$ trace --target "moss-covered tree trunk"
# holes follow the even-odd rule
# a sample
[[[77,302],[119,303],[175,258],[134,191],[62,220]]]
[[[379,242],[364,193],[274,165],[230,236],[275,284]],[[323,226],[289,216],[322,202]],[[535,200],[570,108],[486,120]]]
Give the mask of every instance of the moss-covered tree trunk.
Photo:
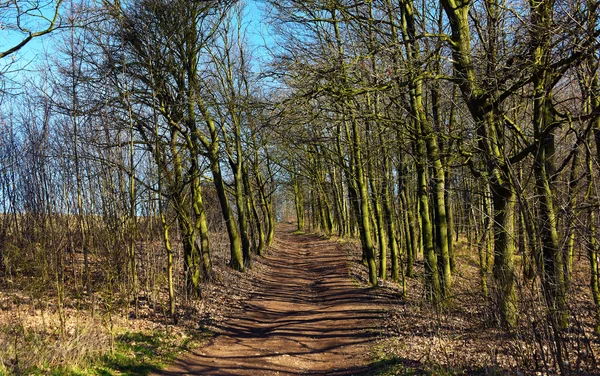
[[[390,178],[391,172],[390,159],[386,152],[387,148],[384,147],[383,166],[382,165],[383,180],[381,184],[381,195],[383,203],[384,218],[388,239],[388,244],[390,251],[391,277],[392,281],[399,281],[399,262],[398,245],[396,227],[396,219],[393,214],[392,199],[390,189]],[[380,135],[380,141],[381,145],[384,145],[382,132]]]
[[[418,232],[416,228],[417,225],[415,215],[413,210],[415,206],[413,201],[409,198],[411,197],[405,175],[406,170],[399,167],[398,172],[399,191],[401,207],[401,213],[405,230],[406,241],[405,242],[406,266],[406,276],[412,278],[414,275],[414,271],[413,266],[418,254]]]
[[[201,184],[199,175],[192,179],[192,192],[193,208],[195,216],[195,220],[196,230],[200,237],[200,248],[202,263],[203,278],[206,280],[210,280],[213,276],[211,255],[210,250],[210,245],[208,223],[203,201]]]
[[[477,127],[479,145],[486,168],[485,175],[489,181],[494,209],[494,268],[496,304],[500,310],[500,321],[506,328],[514,328],[516,324],[517,305],[514,282],[514,222],[515,192],[506,153],[501,134],[502,129],[498,123],[496,106],[490,103],[495,92],[482,90],[480,86],[481,82],[477,76],[471,48],[470,23],[469,13],[471,2],[464,0],[440,0],[452,30],[450,47],[452,51],[455,74],[464,99]],[[489,41],[495,46],[496,39],[492,34]],[[494,50],[489,50],[490,58],[495,59]],[[490,19],[490,26],[494,26],[494,20]]]
[[[590,266],[590,287],[594,304],[594,314],[596,322],[594,329],[596,333],[600,333],[600,280],[599,265],[600,253],[597,240],[596,219],[596,215],[594,209],[590,209],[588,213],[590,244],[588,250],[588,255]]]
[[[295,175],[292,179],[292,183],[294,192],[294,201],[297,220],[297,231],[301,232],[305,230],[305,217],[304,198],[302,188],[300,184],[299,177]]]
[[[431,223],[434,248],[439,265],[436,269],[440,273],[439,280],[441,291],[441,300],[450,299],[452,282],[450,260],[448,246],[448,233],[445,200],[445,176],[437,141],[423,104],[423,86],[422,75],[418,67],[421,65],[420,48],[416,36],[416,24],[414,6],[411,1],[403,1],[402,6],[402,35],[407,47],[406,52],[408,65],[412,66],[409,87],[410,107],[415,124],[415,129],[419,138],[423,138],[424,142],[423,154],[419,153],[419,158],[423,158],[422,164],[426,159],[432,166],[433,179],[434,183],[431,188],[433,201],[433,213],[434,222]],[[425,191],[429,191],[429,187],[424,187]],[[421,204],[427,202],[420,199]],[[420,146],[416,146],[421,151]]]
[[[421,138],[416,139],[417,163],[417,170],[418,194],[420,205],[420,210],[421,234],[423,245],[423,253],[425,264],[425,285],[427,298],[438,308],[442,302],[442,290],[439,278],[438,267],[438,261],[434,243],[434,231],[430,211],[426,165],[426,152],[425,141]]]
[[[384,215],[382,205],[382,193],[381,191],[375,182],[373,167],[371,166],[369,177],[369,184],[371,188],[372,205],[375,218],[375,222],[377,227],[377,231],[379,251],[379,277],[384,280],[387,279],[387,264],[388,236],[385,224]]]
[[[532,15],[531,46],[531,57],[534,64],[535,72],[533,76],[533,125],[534,135],[537,145],[534,157],[534,171],[536,183],[536,191],[538,195],[538,227],[545,271],[541,276],[548,306],[553,323],[564,329],[568,326],[568,311],[567,304],[564,257],[560,244],[557,221],[557,214],[554,199],[556,189],[552,180],[552,176],[555,172],[555,130],[559,121],[555,116],[555,111],[552,101],[552,88],[555,79],[554,74],[550,69],[551,49],[551,34],[553,7],[554,2],[545,0],[530,0],[530,7]]]
[[[265,234],[263,226],[263,221],[259,212],[256,202],[255,194],[253,186],[250,181],[250,177],[246,168],[244,174],[244,179],[245,191],[247,192],[249,208],[252,213],[253,219],[255,223],[256,229],[256,234],[258,238],[258,242],[256,245],[256,251],[257,255],[262,256],[264,253],[266,243],[265,240]]]
[[[237,215],[243,260],[245,267],[251,267],[251,243],[249,235],[248,215],[243,181],[244,177],[243,176],[242,156],[240,154],[235,164],[231,164],[234,169],[235,202],[237,209]]]
[[[592,157],[593,153],[590,148],[586,156],[588,181],[588,191],[585,197],[592,200],[588,213],[590,240],[588,256],[590,264],[590,287],[595,307],[595,314],[596,320],[595,331],[600,334],[600,273],[599,269],[600,259],[600,246],[597,239],[597,232],[596,213],[600,207],[600,197],[592,198],[592,194],[598,190],[595,179],[598,171],[598,165],[597,163],[600,159],[600,117],[596,116],[593,120],[592,129],[595,146],[595,162]],[[598,60],[597,56],[590,56],[586,62],[587,68],[589,72],[593,72],[589,78],[589,91],[587,94],[587,112],[589,113],[596,109],[600,108],[600,72],[598,69]],[[600,17],[597,12],[591,12],[588,15],[588,28],[593,29]],[[588,1],[589,6],[592,1]]]
[[[210,163],[210,167],[213,177],[215,187],[228,233],[230,245],[230,265],[234,270],[243,271],[245,270],[245,266],[240,237],[238,229],[236,225],[236,219],[230,206],[224,182],[222,176],[218,158],[211,158]]]
[[[494,256],[493,273],[495,281],[494,292],[494,297],[500,310],[500,321],[507,327],[511,328],[516,326],[517,318],[517,303],[514,278],[515,276],[514,263],[515,241],[514,237],[516,196],[510,184],[503,185],[498,182],[491,184],[492,201],[494,212],[493,218],[494,240]]]

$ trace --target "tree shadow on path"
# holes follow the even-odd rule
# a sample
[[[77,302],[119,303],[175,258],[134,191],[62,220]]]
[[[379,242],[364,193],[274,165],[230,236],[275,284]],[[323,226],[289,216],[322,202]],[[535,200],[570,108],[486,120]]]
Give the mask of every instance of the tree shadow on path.
[[[206,345],[177,361],[170,369],[163,371],[162,375],[360,375],[368,372],[369,354],[373,342],[378,338],[385,306],[392,303],[388,298],[377,296],[377,289],[360,287],[351,281],[348,275],[346,254],[337,243],[309,235],[294,235],[280,232],[278,246],[263,258],[264,274],[254,284],[254,290],[242,307],[231,312],[216,328],[217,335]]]

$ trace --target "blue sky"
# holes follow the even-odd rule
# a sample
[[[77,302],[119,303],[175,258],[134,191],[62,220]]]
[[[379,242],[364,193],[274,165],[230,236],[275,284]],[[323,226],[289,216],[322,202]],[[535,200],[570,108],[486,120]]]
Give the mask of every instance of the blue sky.
[[[264,1],[258,0],[244,0],[246,5],[245,13],[249,42],[251,46],[254,57],[258,59],[259,63],[269,59],[265,44],[272,45],[274,40],[270,34],[268,25],[264,22],[265,16],[262,9],[265,7]],[[35,70],[44,57],[45,51],[51,51],[54,43],[52,35],[46,35],[39,38],[34,39],[19,51],[12,56],[7,57],[0,61],[0,72],[12,71],[16,71],[24,68],[30,72]],[[22,34],[10,32],[2,28],[1,18],[0,21],[0,50],[5,50],[17,44],[25,35]],[[68,2],[64,2],[63,9],[68,6]]]
[[[245,0],[246,8],[245,16],[248,27],[248,32],[249,42],[253,49],[253,55],[260,61],[268,59],[268,54],[267,47],[273,47],[275,41],[267,23],[265,22],[266,16],[263,11],[265,6],[264,1],[256,0]]]
[[[27,37],[27,33],[10,30],[11,26],[15,26],[16,15],[13,7],[3,9],[0,15],[0,51],[5,51],[15,46]],[[33,32],[45,30],[50,24],[50,20],[54,17],[55,3],[53,0],[43,0],[39,3],[47,5],[37,10],[32,11],[29,16],[22,17],[21,22],[23,27],[28,28]],[[18,66],[26,65],[35,59],[43,49],[44,45],[50,37],[47,35],[39,38],[35,38],[19,51],[0,62],[0,67],[4,67],[14,61],[18,61]],[[21,1],[20,4],[26,11],[24,4],[30,3],[26,1]],[[62,4],[64,9],[66,4]],[[2,27],[3,25],[9,28]]]

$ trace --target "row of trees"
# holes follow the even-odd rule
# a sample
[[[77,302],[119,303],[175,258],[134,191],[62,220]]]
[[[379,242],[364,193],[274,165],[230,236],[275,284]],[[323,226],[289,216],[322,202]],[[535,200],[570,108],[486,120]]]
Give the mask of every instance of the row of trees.
[[[3,53],[4,61],[38,35],[62,28],[40,72],[19,96],[3,95],[1,249],[5,274],[23,273],[24,260],[42,260],[44,281],[56,284],[59,299],[70,277],[64,271],[71,269],[76,285],[92,297],[100,282],[127,290],[137,310],[140,291],[151,279],[168,287],[170,316],[176,318],[177,277],[184,296],[199,297],[202,281],[212,279],[212,242],[219,226],[227,234],[230,266],[242,272],[273,241],[276,212],[272,198],[279,182],[285,180],[294,199],[299,230],[318,229],[327,234],[359,237],[371,285],[385,278],[403,282],[417,273],[416,260],[423,254],[425,296],[437,310],[452,304],[456,240],[463,235],[479,258],[481,291],[498,315],[498,324],[512,331],[519,325],[518,283],[531,280],[542,296],[556,345],[557,364],[564,368],[562,332],[569,324],[569,290],[576,255],[585,256],[595,316],[600,329],[600,294],[598,268],[598,163],[600,159],[599,3],[589,0],[532,0],[507,3],[496,0],[449,0],[416,2],[412,0],[269,0],[264,4],[274,33],[271,64],[259,72],[249,51],[242,5],[236,1],[103,0],[66,2],[54,18],[46,15],[64,2],[43,3],[11,1],[1,3],[12,15],[41,17],[46,23],[39,27],[11,24],[26,36]],[[182,248],[181,274],[174,273],[177,249]],[[152,263],[154,245],[160,243],[160,256]],[[16,5],[34,4],[29,12]],[[102,278],[93,274],[103,267]]]
[[[252,254],[260,255],[273,242],[275,225],[274,199],[277,172],[266,126],[268,120],[263,94],[252,68],[242,16],[243,6],[233,1],[182,1],[138,0],[130,1],[73,1],[34,5],[14,0],[5,5],[17,20],[15,25],[22,25],[29,16],[48,20],[44,13],[57,9],[49,25],[42,25],[45,34],[54,30],[53,46],[37,72],[18,90],[7,91],[2,98],[2,208],[0,257],[3,274],[13,276],[41,273],[44,288],[56,287],[60,306],[67,288],[92,296],[99,291],[126,291],[138,313],[138,300],[152,290],[148,284],[168,289],[170,316],[176,321],[176,299],[178,292],[189,298],[200,298],[202,282],[213,279],[211,238],[223,231],[228,237],[230,267],[243,272],[251,264]],[[37,32],[26,35],[16,46],[6,50],[2,56],[14,54],[30,40],[43,34]],[[174,265],[181,248],[182,266]]]
[[[337,1],[314,1],[282,0],[270,2],[283,47],[274,62],[274,71],[290,91],[281,104],[283,131],[294,136],[286,146],[300,229],[306,221],[327,233],[359,234],[371,284],[388,277],[386,258],[390,255],[392,280],[413,276],[416,254],[424,253],[426,297],[439,309],[453,300],[454,242],[459,235],[466,235],[472,248],[479,251],[482,291],[499,313],[498,323],[509,330],[517,327],[519,310],[516,289],[521,265],[523,280],[537,279],[545,301],[549,323],[559,342],[561,330],[569,325],[569,287],[575,255],[584,255],[589,265],[589,281],[597,324],[600,331],[600,304],[597,226],[600,143],[599,39],[598,2],[586,1],[531,0],[508,3],[494,0],[449,0],[416,2],[411,0]],[[558,345],[559,365],[564,360]]]

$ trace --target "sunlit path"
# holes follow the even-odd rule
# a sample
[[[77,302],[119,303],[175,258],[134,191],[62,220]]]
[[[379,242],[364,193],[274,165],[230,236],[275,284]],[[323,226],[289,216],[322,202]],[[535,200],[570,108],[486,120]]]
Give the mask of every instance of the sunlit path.
[[[348,276],[344,251],[333,242],[312,236],[281,233],[279,247],[264,258],[267,268],[261,282],[256,282],[255,291],[243,305],[243,311],[233,311],[218,329],[218,334],[210,343],[178,361],[164,375],[202,374],[227,375],[312,374],[345,375],[360,374],[369,360],[369,347],[378,334],[378,328],[383,308],[382,303],[375,298],[370,289],[357,287]]]

